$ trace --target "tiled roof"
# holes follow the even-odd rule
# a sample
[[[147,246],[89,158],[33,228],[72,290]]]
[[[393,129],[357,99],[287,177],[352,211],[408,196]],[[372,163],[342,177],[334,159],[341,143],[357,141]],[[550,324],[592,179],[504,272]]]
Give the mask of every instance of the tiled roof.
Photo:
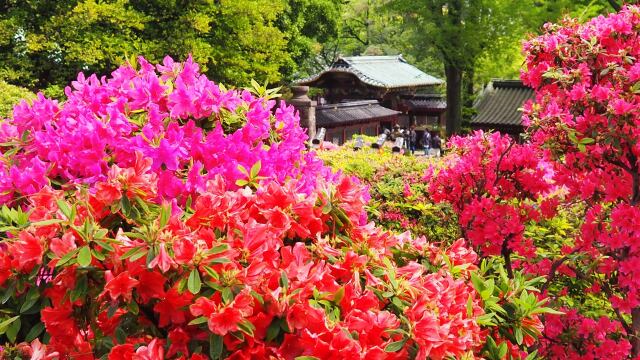
[[[390,89],[392,88],[415,87],[422,87],[443,84],[444,81],[427,74],[406,62],[400,54],[396,56],[367,56],[341,57],[336,61],[327,69],[315,75],[308,78],[299,80],[295,82],[298,85],[305,85],[312,86],[326,74],[335,73],[351,73],[364,83],[371,86]]]
[[[318,128],[323,127],[334,127],[349,124],[367,122],[374,120],[390,118],[398,115],[400,112],[389,109],[382,106],[375,100],[366,100],[364,101],[357,101],[345,103],[322,105],[317,107],[316,112],[316,125]]]
[[[522,126],[522,114],[521,109],[526,101],[534,98],[534,93],[533,89],[524,86],[520,80],[494,80],[485,90],[481,95],[474,107],[478,113],[472,120],[472,125]]]
[[[410,98],[403,99],[404,104],[405,103],[409,110],[413,111],[418,110],[440,110],[444,111],[447,107],[446,99],[441,96],[437,95],[430,95],[426,96],[422,95],[417,95]]]

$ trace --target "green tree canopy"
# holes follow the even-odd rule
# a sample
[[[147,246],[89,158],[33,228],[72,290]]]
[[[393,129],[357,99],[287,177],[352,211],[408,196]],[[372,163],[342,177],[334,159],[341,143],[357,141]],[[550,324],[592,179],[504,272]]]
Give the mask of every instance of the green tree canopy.
[[[0,5],[0,78],[32,88],[44,88],[51,85],[64,85],[80,71],[105,74],[135,55],[142,55],[154,62],[160,61],[166,54],[180,60],[191,54],[210,77],[218,81],[240,86],[248,84],[250,79],[276,83],[294,74],[305,59],[312,56],[318,41],[327,41],[336,35],[340,2],[335,0],[84,0],[9,0]]]

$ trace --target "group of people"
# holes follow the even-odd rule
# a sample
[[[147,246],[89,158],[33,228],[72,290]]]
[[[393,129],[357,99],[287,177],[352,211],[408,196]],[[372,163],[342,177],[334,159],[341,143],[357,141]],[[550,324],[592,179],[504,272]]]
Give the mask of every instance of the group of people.
[[[417,148],[422,147],[426,156],[435,156],[439,157],[441,154],[442,144],[442,140],[437,132],[431,132],[426,129],[419,140],[418,138],[418,134],[413,124],[409,129],[401,129],[397,124],[391,134],[392,139],[402,137],[405,139],[405,143],[410,152],[413,154]]]

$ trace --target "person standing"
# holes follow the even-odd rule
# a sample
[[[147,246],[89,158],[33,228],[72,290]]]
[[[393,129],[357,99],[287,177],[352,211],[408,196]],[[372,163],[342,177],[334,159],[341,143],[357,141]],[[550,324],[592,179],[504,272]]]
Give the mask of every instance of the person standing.
[[[434,154],[436,157],[440,157],[441,156],[441,152],[442,142],[437,132],[436,132],[434,136],[432,138],[432,146],[434,153]]]
[[[430,155],[429,151],[430,152],[432,140],[430,132],[427,130],[426,129],[422,137],[422,142],[425,156],[429,156]]]
[[[411,154],[414,154],[416,148],[417,138],[417,134],[415,130],[415,126],[413,124],[408,131],[407,138],[408,143]]]

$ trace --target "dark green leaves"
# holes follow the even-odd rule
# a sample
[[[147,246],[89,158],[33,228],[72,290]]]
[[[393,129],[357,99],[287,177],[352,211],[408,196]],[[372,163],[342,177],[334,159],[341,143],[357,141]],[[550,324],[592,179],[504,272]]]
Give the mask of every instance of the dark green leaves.
[[[19,320],[20,316],[16,316],[0,321],[0,335],[5,334],[12,323]]]
[[[223,350],[223,344],[222,337],[218,335],[212,333],[209,337],[209,353],[210,357],[212,360],[219,359],[221,358]]]
[[[27,293],[25,297],[25,301],[24,302],[20,308],[20,312],[21,314],[26,312],[30,310],[38,301],[40,297],[40,295],[39,291],[37,287],[32,287]]]

